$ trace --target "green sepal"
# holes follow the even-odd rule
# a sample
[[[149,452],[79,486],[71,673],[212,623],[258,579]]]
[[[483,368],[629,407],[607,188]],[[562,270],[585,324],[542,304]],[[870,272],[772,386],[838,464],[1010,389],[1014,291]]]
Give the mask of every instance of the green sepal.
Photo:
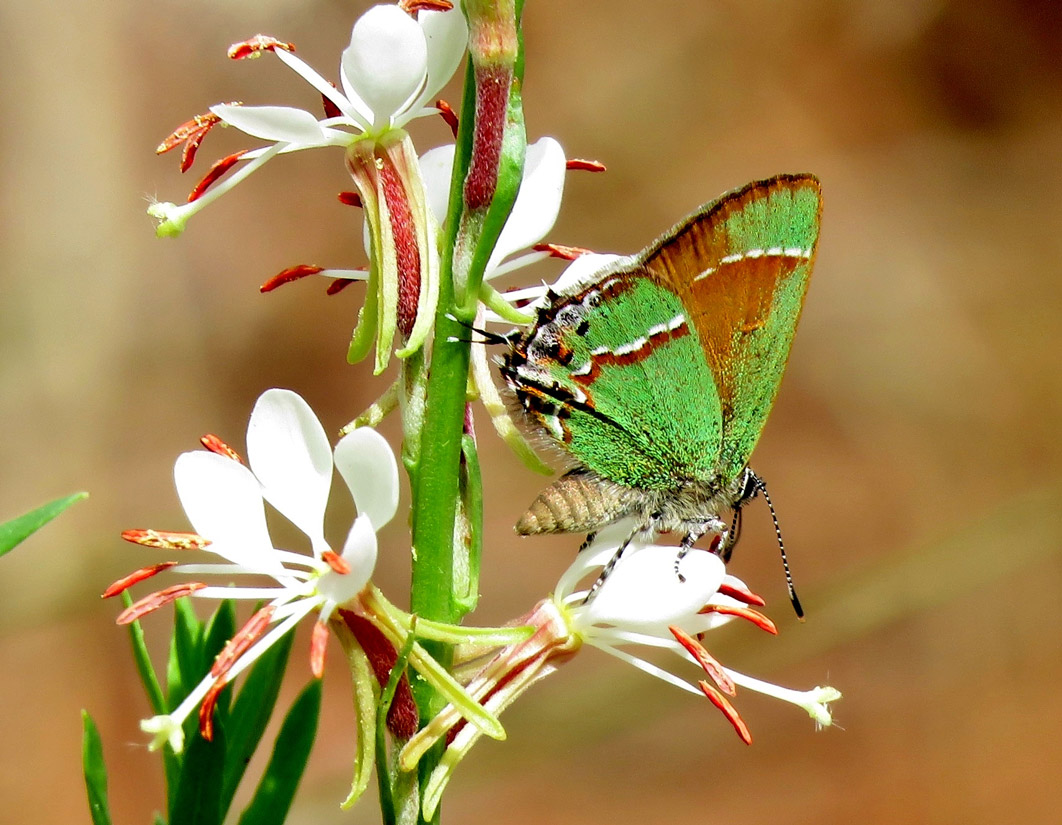
[[[179,780],[169,802],[169,825],[220,825],[222,820],[221,795],[224,769],[227,753],[224,721],[215,716],[211,741],[205,740],[197,731],[187,741],[191,743],[186,746]]]
[[[351,633],[346,631],[348,641],[344,643],[352,678],[354,705],[357,729],[356,749],[352,782],[350,791],[340,807],[345,810],[353,806],[367,790],[371,779],[374,761],[374,744],[375,711],[379,687],[366,655]]]
[[[454,577],[453,592],[454,606],[460,616],[473,611],[478,603],[480,565],[482,552],[483,520],[482,478],[475,438],[467,433],[462,436],[461,448],[462,457],[456,525],[454,533]]]
[[[88,492],[79,492],[50,502],[35,509],[23,515],[0,524],[0,556],[4,555],[28,537],[60,514],[74,503],[88,497]]]
[[[390,762],[387,751],[387,718],[399,683],[406,670],[406,666],[416,640],[414,619],[414,629],[410,632],[391,669],[387,683],[382,690],[376,708],[375,731],[375,758],[381,811],[384,825],[396,825],[397,813],[395,806],[395,790],[392,784],[392,776],[389,768]]]
[[[501,293],[485,281],[480,284],[480,301],[486,305],[489,309],[506,321],[518,325],[525,325],[533,323],[536,315],[523,312],[515,307],[504,298]]]
[[[348,349],[347,360],[349,364],[358,363],[366,358],[369,353],[376,338],[378,319],[378,284],[379,278],[378,269],[375,264],[370,263],[370,273],[364,302],[358,313],[357,320]]]
[[[107,788],[107,776],[101,741],[97,726],[87,711],[82,710],[83,735],[82,740],[82,768],[87,792],[89,809],[93,825],[111,825]]]
[[[257,748],[276,703],[294,639],[294,632],[284,635],[251,666],[233,703],[226,724],[229,752],[222,786],[221,807],[223,818],[231,805],[233,797],[251,758]]]
[[[275,741],[272,755],[251,801],[240,817],[238,825],[281,825],[285,820],[306,765],[317,731],[321,701],[322,681],[315,678],[296,698],[286,716]]]

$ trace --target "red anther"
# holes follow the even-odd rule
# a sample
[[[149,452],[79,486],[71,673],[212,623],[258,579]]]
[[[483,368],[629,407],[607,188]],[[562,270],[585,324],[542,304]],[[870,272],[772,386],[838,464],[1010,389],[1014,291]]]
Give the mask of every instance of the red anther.
[[[264,51],[273,51],[278,48],[291,52],[295,52],[295,45],[279,40],[270,36],[258,34],[244,41],[232,44],[227,51],[227,56],[234,60],[259,58]]]
[[[599,161],[579,158],[567,159],[566,165],[566,169],[571,170],[587,171],[592,172],[602,172],[606,171],[606,166]]]
[[[282,285],[313,275],[320,273],[324,268],[319,266],[300,264],[286,269],[271,278],[260,287],[260,293],[266,293],[272,291]]]
[[[338,554],[331,550],[327,550],[322,553],[322,558],[334,572],[341,575],[345,575],[350,573],[351,569],[348,563]]]
[[[396,651],[380,630],[367,619],[347,610],[339,610],[340,616],[357,640],[368,660],[377,681],[381,687],[386,685],[397,659]],[[388,728],[397,738],[408,739],[418,731],[418,710],[407,678],[404,673],[400,678],[387,717]]]
[[[453,3],[448,0],[399,0],[398,5],[401,9],[415,18],[417,13],[421,11],[449,11],[453,9]]]
[[[268,627],[276,608],[272,606],[266,606],[257,611],[233,637],[228,641],[223,649],[216,658],[210,672],[212,677],[219,678],[226,674],[240,657],[259,639]]]
[[[710,604],[702,608],[699,612],[700,614],[715,613],[740,617],[745,619],[775,636],[778,632],[776,626],[768,617],[757,611],[747,607]]]
[[[548,243],[542,243],[532,246],[533,251],[545,252],[549,253],[551,257],[567,260],[574,260],[579,257],[586,254],[592,254],[592,250],[580,247],[570,246]]]
[[[724,583],[718,587],[718,592],[723,595],[733,598],[746,604],[762,607],[766,604],[765,600],[758,595],[746,589],[741,588],[737,586]]]
[[[318,679],[323,677],[325,660],[325,656],[328,638],[328,626],[326,622],[317,621],[314,626],[311,637],[310,656],[310,665],[313,676]]]
[[[188,195],[187,202],[193,202],[203,195],[208,188],[222,176],[246,154],[249,150],[244,149],[218,160]]]
[[[117,625],[128,624],[155,610],[180,598],[191,594],[206,587],[206,583],[200,582],[192,582],[172,586],[152,594],[138,601],[120,613],[116,620]]]
[[[208,691],[204,697],[199,709],[198,718],[200,735],[207,741],[212,741],[213,731],[213,715],[221,691],[226,687],[225,679],[219,679]]]
[[[331,296],[337,294],[355,282],[356,279],[340,278],[332,280],[326,290],[326,295]]]
[[[751,745],[752,739],[749,729],[737,711],[727,699],[707,682],[702,680],[697,684],[705,695],[723,714],[732,725],[739,736],[746,745]]]
[[[138,569],[114,582],[101,594],[101,598],[110,598],[123,592],[130,587],[140,582],[148,579],[178,564],[176,561],[169,561]]]
[[[439,114],[449,127],[455,139],[458,133],[459,121],[455,112],[449,103],[442,99],[438,99],[434,106],[439,110]]]
[[[337,197],[340,202],[345,205],[361,208],[363,205],[362,199],[359,193],[355,191],[345,191],[338,193]]]
[[[730,695],[735,695],[736,689],[732,679],[728,676],[720,663],[694,638],[677,626],[669,626],[669,630],[679,643],[695,658],[707,675],[713,679],[722,691]]]
[[[220,121],[220,117],[210,111],[196,116],[180,125],[156,147],[156,154],[165,154],[185,142],[197,134],[208,130]]]
[[[145,546],[162,549],[181,550],[195,550],[202,549],[210,545],[211,541],[195,533],[187,532],[162,531],[150,529],[132,529],[121,532],[121,538],[129,542]]]
[[[212,434],[207,434],[201,437],[200,441],[203,446],[210,451],[231,459],[236,461],[241,464],[245,463],[240,455],[231,447],[216,435]]]

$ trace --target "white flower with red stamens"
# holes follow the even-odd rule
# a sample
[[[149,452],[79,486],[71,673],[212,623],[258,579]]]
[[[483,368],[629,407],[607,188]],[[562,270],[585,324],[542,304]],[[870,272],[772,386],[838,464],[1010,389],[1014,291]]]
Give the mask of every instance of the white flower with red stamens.
[[[183,124],[159,146],[160,153],[185,144],[182,166],[186,168],[207,131],[217,123],[224,123],[272,145],[221,160],[222,169],[207,174],[210,184],[237,161],[246,163],[235,175],[204,192],[205,187],[198,187],[187,204],[154,203],[148,212],[159,221],[159,236],[179,236],[189,218],[278,154],[327,146],[348,147],[362,138],[378,139],[417,118],[438,112],[427,105],[453,75],[467,47],[467,27],[461,10],[416,12],[416,20],[396,5],[377,5],[365,12],[354,25],[350,44],[342,54],[339,74],[341,90],[294,54],[293,45],[261,35],[230,47],[229,56],[234,59],[258,57],[266,50],[274,54],[325,98],[326,117],[319,119],[304,109],[280,106],[215,105],[208,113]]]
[[[466,691],[497,716],[536,681],[551,673],[588,644],[686,691],[707,697],[725,716],[746,743],[752,741],[747,728],[728,698],[741,686],[803,707],[821,728],[832,724],[829,704],[842,696],[833,687],[818,687],[806,692],[782,688],[725,668],[708,653],[699,639],[704,633],[735,618],[744,618],[770,633],[776,632],[772,622],[754,608],[764,603],[738,579],[726,573],[725,565],[717,553],[694,550],[682,559],[676,576],[676,547],[648,545],[636,538],[597,590],[580,589],[580,582],[607,566],[630,527],[624,524],[606,528],[590,548],[582,552],[559,580],[556,592],[515,623],[533,626],[536,632],[528,639],[500,649],[485,665],[473,660],[458,667],[468,672],[464,680]],[[462,722],[456,708],[448,706],[407,743],[400,756],[400,765],[409,770],[429,748],[445,737],[448,747],[424,789],[424,814],[429,818],[454,770],[480,734]],[[680,674],[679,668],[664,668],[624,648],[639,647],[674,651],[683,667],[694,664],[702,675],[694,680]]]
[[[258,399],[251,416],[247,435],[248,469],[229,448],[214,439],[205,441],[214,451],[185,452],[177,459],[174,474],[179,497],[196,534],[177,534],[146,530],[127,531],[122,537],[141,544],[172,549],[202,548],[220,557],[221,562],[184,564],[167,562],[133,573],[113,585],[104,595],[111,596],[163,570],[194,576],[221,575],[227,582],[244,575],[273,579],[267,586],[211,586],[200,580],[169,587],[138,601],[119,616],[118,623],[127,623],[183,595],[215,599],[244,599],[267,602],[228,643],[205,678],[173,712],[143,721],[142,729],[154,736],[153,749],[167,742],[177,752],[183,745],[182,723],[200,704],[200,727],[208,736],[213,704],[220,690],[312,611],[318,613],[311,644],[311,669],[316,677],[322,675],[329,617],[337,607],[355,601],[368,585],[377,557],[376,531],[394,517],[398,501],[398,467],[389,445],[374,429],[358,429],[343,438],[332,452],[323,427],[304,400],[290,390],[270,389]],[[334,468],[339,470],[359,510],[340,553],[333,552],[324,535],[324,517]],[[265,500],[308,536],[312,552],[307,554],[275,548],[266,527]]]

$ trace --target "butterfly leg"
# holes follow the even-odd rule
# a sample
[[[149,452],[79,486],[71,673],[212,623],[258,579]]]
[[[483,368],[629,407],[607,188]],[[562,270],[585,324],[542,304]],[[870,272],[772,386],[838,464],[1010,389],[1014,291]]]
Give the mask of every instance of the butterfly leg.
[[[688,531],[679,546],[674,565],[675,573],[681,583],[686,581],[685,577],[680,571],[680,564],[682,560],[693,547],[695,543],[709,531],[720,533],[726,529],[726,525],[714,516],[706,519]]]
[[[658,512],[651,515],[647,524],[635,528],[620,545],[616,551],[603,568],[597,579],[591,587],[583,601],[583,605],[588,603],[612,572],[626,549],[636,536],[643,531],[652,531],[662,515]],[[581,549],[586,547],[595,534],[590,534]]]

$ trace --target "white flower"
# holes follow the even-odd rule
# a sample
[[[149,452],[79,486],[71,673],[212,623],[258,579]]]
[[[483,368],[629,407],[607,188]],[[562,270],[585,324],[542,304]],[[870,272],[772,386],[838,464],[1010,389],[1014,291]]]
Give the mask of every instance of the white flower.
[[[155,531],[127,531],[124,537],[137,543],[166,547],[197,546],[221,558],[216,563],[165,565],[173,572],[194,576],[220,575],[227,581],[246,575],[273,579],[268,586],[209,586],[200,580],[171,587],[138,601],[118,618],[126,623],[182,595],[216,599],[245,599],[267,603],[224,648],[212,670],[174,711],[142,722],[142,729],[154,735],[153,749],[167,741],[176,752],[183,746],[182,723],[205,698],[200,724],[209,726],[212,697],[312,611],[319,612],[311,645],[311,668],[318,677],[322,673],[328,621],[335,608],[355,600],[370,581],[377,555],[376,531],[394,517],[398,502],[398,467],[389,445],[377,432],[363,427],[344,437],[332,452],[324,429],[305,401],[292,391],[271,388],[260,396],[252,412],[247,435],[248,469],[222,444],[217,452],[186,452],[177,459],[174,474],[180,500],[196,534],[161,534]],[[340,553],[332,551],[324,535],[324,518],[334,468],[339,470],[359,510]],[[297,553],[275,547],[266,528],[265,500],[308,536],[312,554]],[[146,576],[134,574],[104,595],[112,595]]]
[[[342,53],[339,73],[342,92],[292,52],[289,46],[268,38],[259,38],[239,56],[269,50],[326,98],[338,114],[319,119],[306,110],[283,106],[245,106],[219,103],[210,112],[226,124],[273,145],[240,155],[247,163],[238,172],[187,204],[155,203],[147,211],[160,222],[157,232],[162,237],[179,235],[190,217],[278,154],[326,146],[347,147],[364,137],[376,140],[416,118],[437,112],[427,105],[451,78],[467,47],[467,25],[459,8],[443,12],[421,11],[415,20],[395,5],[377,5],[365,12],[353,26],[350,44]]]
[[[726,573],[725,564],[716,553],[694,550],[687,554],[676,569],[676,547],[647,545],[635,539],[625,551],[623,557],[588,601],[588,591],[577,589],[580,581],[609,562],[615,553],[618,537],[630,528],[625,522],[606,529],[593,546],[581,553],[561,578],[552,601],[567,614],[572,630],[582,641],[688,692],[705,695],[726,715],[745,742],[752,741],[742,720],[722,694],[734,695],[735,687],[743,687],[801,706],[821,728],[831,725],[829,703],[841,697],[833,687],[817,687],[809,691],[796,691],[755,679],[720,665],[700,643],[700,635],[739,616],[774,634],[774,624],[752,607],[762,605],[764,601],[750,592],[742,581]],[[666,649],[699,666],[712,681],[692,680],[622,649],[631,645]]]

